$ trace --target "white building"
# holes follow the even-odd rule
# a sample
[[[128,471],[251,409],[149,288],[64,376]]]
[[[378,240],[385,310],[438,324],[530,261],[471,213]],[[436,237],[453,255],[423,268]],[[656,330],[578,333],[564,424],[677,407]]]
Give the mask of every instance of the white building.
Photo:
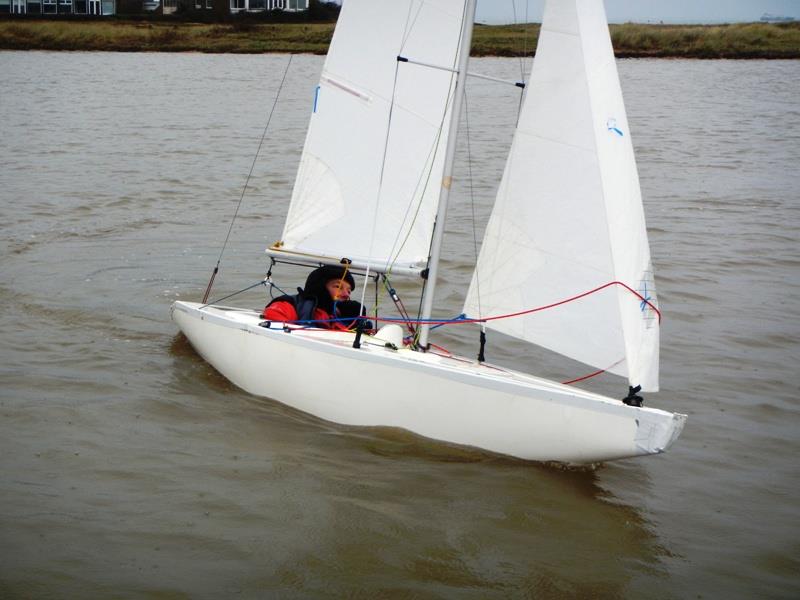
[[[66,14],[103,15],[112,15],[116,13],[116,0],[0,0],[0,12],[9,12],[13,14]]]
[[[245,11],[255,12],[262,11],[281,10],[287,12],[299,12],[308,10],[309,6],[309,0],[229,0],[231,13],[235,13]]]

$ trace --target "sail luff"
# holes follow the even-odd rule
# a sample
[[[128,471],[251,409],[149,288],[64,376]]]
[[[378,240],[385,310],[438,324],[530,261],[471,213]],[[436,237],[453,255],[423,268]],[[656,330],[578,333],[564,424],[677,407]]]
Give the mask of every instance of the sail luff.
[[[437,277],[448,206],[449,194],[451,187],[458,128],[466,82],[476,4],[476,0],[466,0],[464,8],[455,90],[451,108],[449,134],[447,142],[442,179],[439,191],[439,203],[433,233],[427,278],[422,304],[421,317],[423,321],[431,317]],[[418,343],[420,347],[427,349],[430,325],[422,322]]]

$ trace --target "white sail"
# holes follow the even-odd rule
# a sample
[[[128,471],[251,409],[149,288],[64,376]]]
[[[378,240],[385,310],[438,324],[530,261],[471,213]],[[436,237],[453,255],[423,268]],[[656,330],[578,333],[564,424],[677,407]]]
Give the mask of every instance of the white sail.
[[[526,98],[464,309],[471,318],[503,315],[563,301],[607,284],[611,285],[583,298],[524,316],[490,321],[487,326],[605,370],[628,377],[631,385],[641,385],[646,392],[658,390],[659,317],[640,191],[632,144],[602,0],[560,0],[547,3]],[[625,285],[648,299],[645,303]]]
[[[426,266],[442,173],[454,79],[452,71],[457,55],[464,9],[463,0],[394,0],[388,3],[371,0],[347,0],[343,6],[324,66],[281,243],[280,249],[338,259],[343,257],[378,268],[421,269]],[[439,69],[396,60],[399,56],[445,68]]]

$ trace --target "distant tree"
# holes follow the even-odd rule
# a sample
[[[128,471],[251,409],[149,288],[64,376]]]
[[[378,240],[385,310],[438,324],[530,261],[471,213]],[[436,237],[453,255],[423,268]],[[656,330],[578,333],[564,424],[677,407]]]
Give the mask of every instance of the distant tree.
[[[117,0],[116,14],[121,15],[136,15],[144,13],[143,3],[142,0]]]
[[[212,11],[214,18],[217,22],[225,22],[231,20],[230,0],[213,0]]]
[[[331,22],[335,22],[338,18],[341,7],[338,3],[319,0],[310,0],[309,3],[308,16],[308,20],[312,21]]]

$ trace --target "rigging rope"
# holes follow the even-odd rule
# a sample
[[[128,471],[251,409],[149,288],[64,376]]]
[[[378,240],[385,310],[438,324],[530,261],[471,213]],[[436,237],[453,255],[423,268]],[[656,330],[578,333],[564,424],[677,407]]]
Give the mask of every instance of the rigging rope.
[[[637,297],[642,307],[649,306],[657,315],[660,324],[662,316],[661,312],[646,298],[622,282],[614,281],[558,302],[518,312],[475,319],[468,319],[464,313],[452,319],[411,319],[399,297],[395,303],[402,316],[402,318],[380,317],[376,314],[373,318],[375,322],[394,323],[403,323],[412,334],[403,339],[405,344],[416,345],[417,335],[414,325],[424,323],[438,327],[454,324],[469,323],[478,323],[482,325],[489,321],[516,317],[541,311],[563,305],[583,298],[615,285],[619,285]],[[356,322],[360,324],[367,321],[367,317],[361,316],[355,319],[351,318],[340,318],[288,321],[283,324],[285,329],[287,323],[298,325],[300,330],[314,329],[320,331],[337,331],[318,328],[319,323],[329,323]],[[608,367],[562,383],[568,385],[586,380],[604,373],[614,366]],[[259,285],[268,285],[281,289],[276,285],[267,279],[220,299],[220,301],[253,288]],[[481,347],[479,352],[478,361],[484,364],[485,331],[481,331]],[[391,296],[397,294],[384,275],[384,285]],[[451,355],[451,353],[444,348],[431,343],[431,347]]]
[[[571,380],[562,382],[563,385],[568,385],[586,380],[604,373],[606,372],[606,369],[603,369],[596,371],[581,377],[576,378]]]
[[[661,312],[651,303],[650,299],[646,298],[623,282],[613,281],[585,292],[557,302],[517,312],[480,318],[468,318],[463,314],[451,319],[420,319],[422,318],[412,319],[405,317],[376,317],[375,321],[389,323],[401,323],[409,325],[424,324],[439,326],[459,324],[485,323],[491,321],[516,317],[534,313],[553,308],[581,299],[615,285],[619,285],[637,297],[642,305],[648,306],[657,314],[659,325],[662,318]],[[250,289],[256,285],[269,283],[266,281],[262,281],[234,294]],[[334,322],[340,319],[318,320],[315,322]],[[301,323],[305,321],[287,321],[291,323]],[[357,317],[364,320],[368,317]],[[231,296],[226,296],[223,300]]]
[[[646,298],[623,282],[617,281],[613,281],[588,291],[554,303],[503,315],[499,315],[472,319],[457,317],[453,319],[416,319],[413,323],[417,324],[421,323],[441,325],[468,323],[481,323],[526,315],[563,305],[583,298],[607,288],[616,285],[620,286],[629,291],[639,299],[642,306],[648,306],[657,314],[659,325],[662,318],[661,312],[652,303],[649,298]],[[388,322],[404,322],[400,319],[384,318],[380,318],[379,321]]]
[[[408,224],[405,236],[398,248],[398,242],[403,232],[403,226],[399,227],[388,256],[386,265],[387,273],[390,273],[393,266],[398,259],[407,242],[410,238],[421,209],[429,185],[436,153],[438,152],[449,108],[454,98],[454,94],[449,94],[442,111],[442,115],[433,142],[416,183],[415,187],[400,224]],[[395,79],[392,96],[392,104],[394,104],[398,71],[396,68]],[[454,88],[455,73],[451,70],[449,86]],[[416,207],[409,223],[408,218],[417,197]],[[398,60],[397,66],[399,66],[400,54]]]
[[[387,276],[385,274],[383,277],[384,286],[387,292],[394,303],[398,311],[403,319],[407,329],[414,336],[416,336],[416,331],[411,318],[402,300],[390,283]],[[376,311],[376,313],[376,323],[378,320]]]
[[[520,93],[517,111],[517,124],[519,121],[524,97],[525,83],[525,67],[524,63],[527,50],[527,38],[524,29],[524,25],[527,24],[528,16],[528,1],[525,0],[525,24],[522,24],[523,29],[522,44],[522,50],[519,56],[520,76],[520,80],[523,85],[520,88]],[[516,25],[520,25],[517,15],[516,0],[511,0],[514,24]]]
[[[283,86],[291,64],[293,55],[290,53],[289,58],[280,83],[262,135],[238,202],[225,239],[217,261],[206,289],[202,302],[206,303],[210,294],[215,278],[218,272],[222,257],[229,241],[235,221],[237,217],[261,149]]]
[[[265,279],[260,281],[245,288],[239,290],[221,298],[212,301],[206,304],[205,302],[198,308],[202,309],[212,305],[215,305],[219,303],[232,297],[254,288],[260,285],[265,285],[269,284],[271,286],[278,287],[273,284]]]
[[[468,96],[465,89],[464,100],[465,128],[467,152],[468,180],[471,213],[472,219],[472,231],[475,269],[474,271],[475,275],[474,279],[476,287],[476,293],[478,317],[482,317],[480,286],[480,281],[478,261],[479,256],[476,223],[475,207],[470,136],[469,119]],[[479,343],[478,362],[485,362],[486,330],[485,323],[481,323],[481,329],[479,339]]]

